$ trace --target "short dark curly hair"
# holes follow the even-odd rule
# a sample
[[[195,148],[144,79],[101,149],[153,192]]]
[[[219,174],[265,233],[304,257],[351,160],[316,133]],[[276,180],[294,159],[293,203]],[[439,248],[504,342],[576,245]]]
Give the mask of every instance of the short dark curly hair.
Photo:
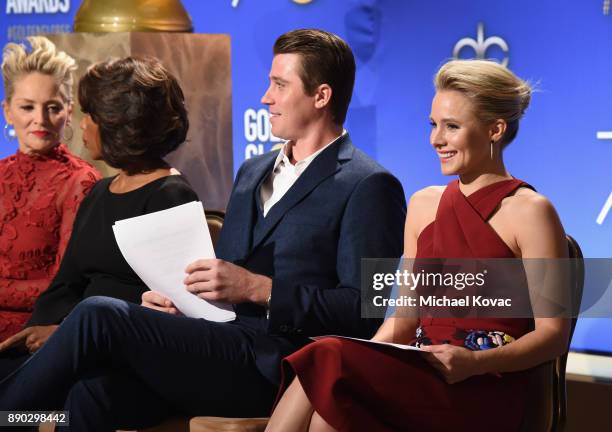
[[[154,57],[128,57],[96,63],[90,66],[84,76],[79,80],[78,97],[83,113],[89,114],[100,130],[102,159],[109,165],[125,171],[129,174],[144,172],[167,166],[163,158],[185,141],[189,125],[183,92],[176,78]]]

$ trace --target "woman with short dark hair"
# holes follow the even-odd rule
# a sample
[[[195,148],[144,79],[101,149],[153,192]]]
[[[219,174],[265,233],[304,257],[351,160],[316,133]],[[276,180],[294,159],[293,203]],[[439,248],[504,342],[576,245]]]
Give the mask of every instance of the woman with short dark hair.
[[[183,93],[176,79],[155,59],[127,57],[127,58],[94,64],[79,81],[78,96],[82,112],[99,127],[100,138],[103,144],[98,155],[94,151],[93,158],[101,158],[110,166],[121,170],[128,175],[139,174],[169,167],[163,158],[185,141],[189,125]]]
[[[27,328],[0,345],[0,350],[22,347],[31,352],[37,351],[72,309],[84,298],[99,295],[108,296],[139,303],[146,286],[124,259],[115,241],[111,226],[117,221],[142,215],[198,200],[197,196],[183,176],[171,174],[171,169],[163,158],[185,141],[188,128],[187,114],[182,91],[176,79],[156,59],[129,57],[93,64],[79,82],[79,100],[85,115],[81,122],[84,143],[94,160],[102,160],[119,170],[119,175],[98,181],[81,205],[75,220],[72,235],[58,273],[48,289],[37,301]]]

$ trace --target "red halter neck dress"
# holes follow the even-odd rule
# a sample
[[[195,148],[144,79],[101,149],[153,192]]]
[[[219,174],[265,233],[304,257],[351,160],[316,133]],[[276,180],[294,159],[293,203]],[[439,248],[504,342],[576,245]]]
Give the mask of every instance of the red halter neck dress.
[[[445,430],[478,431],[515,431],[519,429],[524,411],[527,377],[524,372],[505,373],[501,376],[477,375],[455,384],[447,384],[432,366],[423,359],[419,353],[343,339],[327,338],[313,343],[286,358],[283,363],[284,378],[282,390],[289,384],[292,377],[297,376],[314,408],[326,421],[339,431],[441,431]],[[487,222],[504,198],[512,194],[520,187],[531,187],[520,180],[510,179],[489,185],[466,197],[461,193],[457,179],[450,182],[441,197],[435,220],[422,231],[417,242],[417,258],[514,258],[514,254]],[[482,334],[495,331],[517,338],[528,332],[534,323],[529,319],[505,318],[422,318],[413,344],[435,344],[448,343],[473,349],[480,349],[470,338],[476,330]],[[525,284],[525,277],[519,277],[521,284]]]

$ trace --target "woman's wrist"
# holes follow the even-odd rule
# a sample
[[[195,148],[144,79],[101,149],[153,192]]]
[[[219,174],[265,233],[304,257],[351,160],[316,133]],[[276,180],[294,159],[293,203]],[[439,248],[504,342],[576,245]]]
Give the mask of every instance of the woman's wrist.
[[[473,371],[473,375],[483,375],[489,373],[497,374],[496,371],[491,370],[491,366],[487,354],[488,350],[483,351],[471,351],[472,355],[472,360],[471,362]]]

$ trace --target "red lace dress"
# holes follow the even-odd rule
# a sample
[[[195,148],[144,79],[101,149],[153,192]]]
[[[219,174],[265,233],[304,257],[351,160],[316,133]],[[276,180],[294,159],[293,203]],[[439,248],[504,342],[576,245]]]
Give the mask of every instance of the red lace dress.
[[[71,154],[64,145],[60,145],[44,156],[27,155],[19,151],[14,155],[0,161],[0,341],[21,330],[30,316],[34,302],[41,292],[47,289],[57,270],[71,233],[73,223],[79,204],[96,181],[100,179],[100,175],[91,165]]]
[[[526,376],[523,372],[505,373],[501,376],[477,375],[449,386],[440,376],[418,353],[386,347],[375,347],[363,342],[331,338],[325,338],[307,346],[283,360],[283,389],[297,376],[315,410],[336,429],[342,432],[362,431],[375,432],[408,431],[517,431],[521,423],[525,404]],[[528,185],[517,178],[488,185],[467,197],[462,194],[456,180],[450,183],[443,194],[437,212],[435,221],[423,230],[417,241],[417,258],[451,257],[456,258],[514,258],[513,253],[487,222],[503,198],[511,194],[519,187]],[[491,332],[517,338],[528,332],[532,324],[530,319],[494,318],[426,318],[421,320],[414,344],[439,344],[448,343],[474,350],[485,349],[477,340],[484,339]],[[515,290],[526,290],[526,278],[513,275]]]

